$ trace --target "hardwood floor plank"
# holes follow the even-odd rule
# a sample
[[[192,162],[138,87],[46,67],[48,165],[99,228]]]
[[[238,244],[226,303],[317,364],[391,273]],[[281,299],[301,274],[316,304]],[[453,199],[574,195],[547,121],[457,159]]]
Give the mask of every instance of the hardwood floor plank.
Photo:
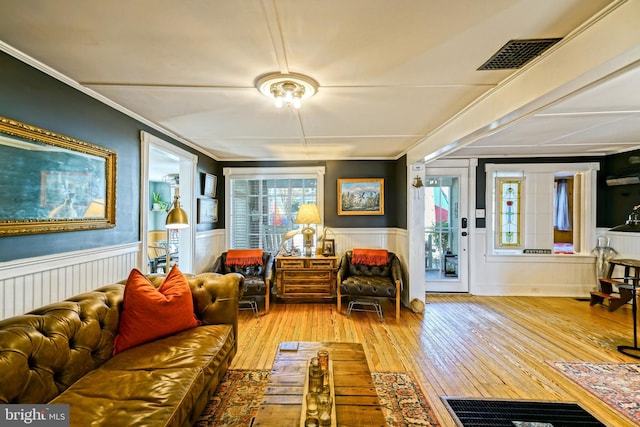
[[[589,302],[568,298],[520,297],[479,297],[457,294],[445,295],[428,295],[424,313],[418,315],[403,308],[401,319],[395,320],[393,303],[383,301],[384,322],[380,322],[375,313],[355,312],[347,319],[345,306],[342,313],[337,313],[335,304],[286,304],[274,302],[269,314],[256,319],[250,311],[240,312],[239,352],[232,362],[231,369],[271,369],[279,342],[286,341],[360,342],[363,346],[371,371],[409,371],[413,373],[443,426],[455,425],[439,396],[466,396],[578,402],[608,425],[617,426],[631,425],[628,420],[554,370],[547,361],[638,362],[616,351],[618,345],[633,343],[631,310],[627,306],[610,313],[604,306],[589,307]]]

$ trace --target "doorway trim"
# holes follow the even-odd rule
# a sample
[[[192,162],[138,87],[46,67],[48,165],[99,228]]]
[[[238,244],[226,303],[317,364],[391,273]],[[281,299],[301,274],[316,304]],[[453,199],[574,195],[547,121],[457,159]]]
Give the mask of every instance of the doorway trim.
[[[141,181],[140,186],[141,190],[140,211],[140,233],[141,249],[138,259],[138,268],[142,271],[146,271],[148,239],[148,214],[150,209],[149,194],[150,151],[152,146],[159,150],[169,152],[179,158],[180,164],[180,182],[179,186],[181,206],[187,214],[190,226],[180,231],[179,244],[181,249],[180,256],[180,269],[184,272],[193,272],[194,265],[196,225],[195,206],[196,200],[195,187],[195,181],[197,170],[197,156],[147,132],[141,130],[140,134],[141,146]]]
[[[425,173],[425,179],[430,176],[450,176],[459,178],[460,188],[460,195],[458,201],[458,219],[462,222],[463,218],[467,218],[467,225],[465,229],[461,224],[457,224],[457,236],[459,244],[457,253],[458,273],[456,278],[446,278],[428,281],[425,277],[424,270],[424,260],[422,264],[423,268],[423,280],[425,292],[430,293],[454,292],[461,293],[468,293],[470,289],[469,280],[469,257],[471,221],[469,217],[469,195],[470,191],[469,180],[469,167],[440,167],[431,163],[426,166]],[[424,215],[427,206],[423,210],[423,231],[424,229]],[[422,234],[424,243],[424,230]]]
[[[411,184],[416,175],[424,178],[426,168],[467,168],[468,186],[468,222],[469,226],[467,239],[468,269],[469,293],[471,289],[471,283],[473,260],[473,237],[475,233],[475,215],[472,216],[472,209],[476,204],[476,171],[478,162],[476,158],[467,159],[440,159],[426,163],[420,162],[408,165],[407,183],[408,193],[408,219],[409,251],[408,255],[410,268],[409,273],[410,299],[415,298],[426,300],[426,293],[424,275],[425,240],[424,219],[424,199]]]

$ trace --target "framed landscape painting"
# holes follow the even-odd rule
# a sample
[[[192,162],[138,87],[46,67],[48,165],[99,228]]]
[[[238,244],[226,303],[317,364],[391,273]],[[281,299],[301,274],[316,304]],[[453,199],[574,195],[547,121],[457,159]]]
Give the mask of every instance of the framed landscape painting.
[[[198,216],[197,220],[199,224],[213,223],[218,221],[218,199],[206,199],[200,198],[197,199],[198,205]]]
[[[355,178],[353,179],[337,179],[337,195],[338,215],[384,215],[384,178]]]

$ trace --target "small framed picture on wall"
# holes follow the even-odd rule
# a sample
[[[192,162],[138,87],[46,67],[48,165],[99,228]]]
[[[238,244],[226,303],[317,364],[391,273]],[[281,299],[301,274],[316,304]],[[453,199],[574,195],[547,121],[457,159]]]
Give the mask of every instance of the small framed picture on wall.
[[[213,223],[218,221],[218,199],[197,199],[198,205],[198,217],[197,219],[199,224],[209,223]]]
[[[211,174],[205,173],[204,174],[203,191],[203,195],[214,198],[216,197],[217,180],[217,176]]]

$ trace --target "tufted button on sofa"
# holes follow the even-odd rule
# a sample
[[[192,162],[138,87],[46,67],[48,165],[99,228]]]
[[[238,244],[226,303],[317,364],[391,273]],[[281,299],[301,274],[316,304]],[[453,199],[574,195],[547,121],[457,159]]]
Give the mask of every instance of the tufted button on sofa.
[[[380,265],[357,263],[352,263],[353,251],[348,251],[343,254],[337,274],[337,298],[338,312],[341,312],[341,301],[343,296],[348,296],[352,298],[364,297],[371,298],[388,298],[395,299],[396,307],[396,318],[400,319],[400,303],[401,293],[403,286],[401,265],[399,260],[393,252],[388,252],[387,262]]]
[[[70,422],[72,426],[189,426],[197,421],[237,351],[237,314],[244,278],[237,274],[222,275],[206,273],[187,277],[192,296],[195,314],[201,325],[130,348],[112,356],[119,323],[125,285],[121,283],[110,285],[34,310],[29,313],[0,321],[0,404],[70,404]],[[162,283],[164,276],[148,276],[152,284],[157,287]]]
[[[227,261],[227,256],[228,252],[223,252],[216,260],[212,269],[213,272],[221,274],[236,273],[240,274],[244,276],[244,282],[243,299],[241,303],[248,301],[251,297],[260,296],[265,298],[265,314],[269,311],[271,287],[273,282],[274,268],[274,254],[267,252],[262,252],[262,264],[254,264],[241,266],[235,265],[230,265]]]

